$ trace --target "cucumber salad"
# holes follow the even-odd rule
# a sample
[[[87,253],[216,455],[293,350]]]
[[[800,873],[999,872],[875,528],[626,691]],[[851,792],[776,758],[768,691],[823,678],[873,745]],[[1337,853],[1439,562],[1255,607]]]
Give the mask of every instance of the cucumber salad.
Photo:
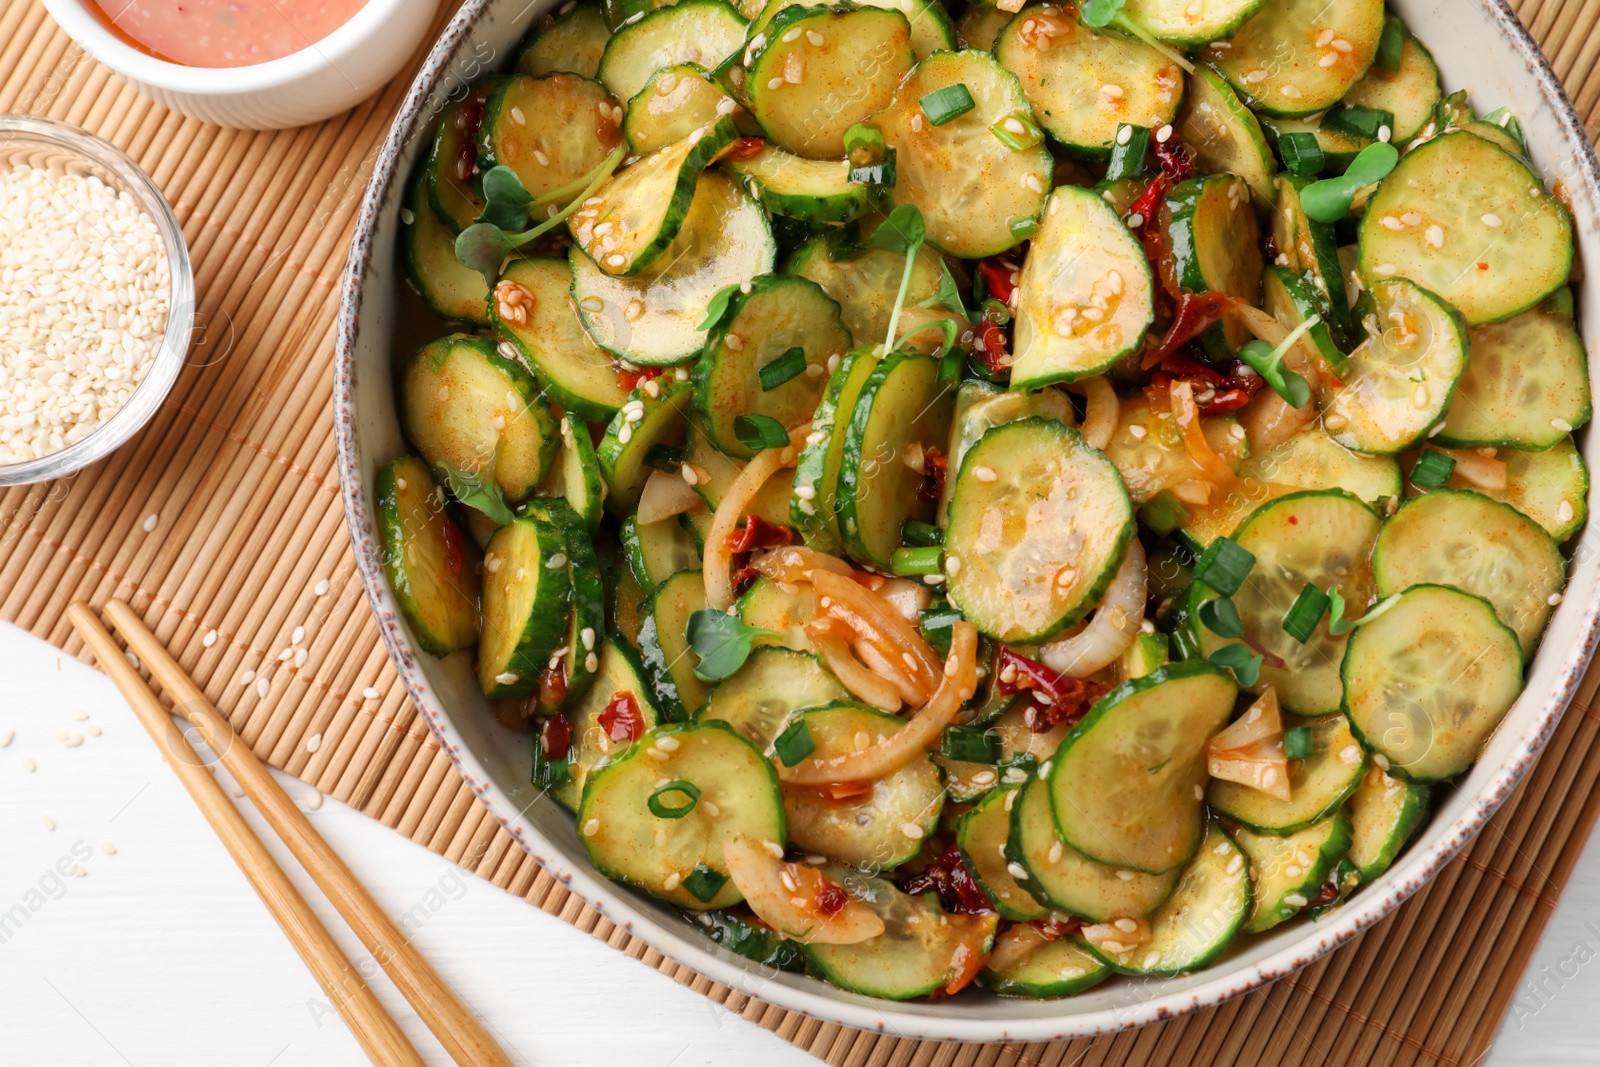
[[[1379,0],[1081,0],[1081,4],[875,0],[814,5],[794,0],[579,0],[536,24],[509,69],[479,78],[453,95],[404,194],[397,411],[411,451],[383,467],[375,487],[388,577],[418,648],[469,665],[503,725],[528,732],[534,785],[567,810],[595,868],[669,904],[727,951],[873,997],[1070,996],[1115,975],[1171,976],[1206,968],[1242,937],[1326,914],[1383,873],[1510,710],[1566,578],[1566,545],[1584,522],[1588,475],[1571,435],[1591,414],[1585,352],[1574,321],[1572,216],[1533,166],[1516,116],[1443,89],[1429,48]]]

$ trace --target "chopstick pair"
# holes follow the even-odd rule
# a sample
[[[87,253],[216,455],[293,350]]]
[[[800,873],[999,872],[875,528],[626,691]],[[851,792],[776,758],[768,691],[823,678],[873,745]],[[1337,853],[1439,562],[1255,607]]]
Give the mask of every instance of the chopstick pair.
[[[511,1061],[460,999],[411,943],[212,704],[125,601],[111,600],[105,614],[174,702],[173,712],[192,725],[437,1038],[458,1065],[511,1067]],[[90,607],[79,600],[68,607],[69,619],[126,699],[212,827],[374,1064],[421,1067],[424,1061],[211,774],[201,763],[161,704]]]

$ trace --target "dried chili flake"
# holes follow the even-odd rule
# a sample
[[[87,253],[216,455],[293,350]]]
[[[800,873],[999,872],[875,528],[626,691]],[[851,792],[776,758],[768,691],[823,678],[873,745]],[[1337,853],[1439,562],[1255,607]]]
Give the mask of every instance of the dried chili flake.
[[[991,913],[997,909],[966,866],[958,846],[953,842],[929,865],[906,880],[902,887],[906,893],[915,896],[932,890],[938,893],[944,909],[949,912],[970,915]]]

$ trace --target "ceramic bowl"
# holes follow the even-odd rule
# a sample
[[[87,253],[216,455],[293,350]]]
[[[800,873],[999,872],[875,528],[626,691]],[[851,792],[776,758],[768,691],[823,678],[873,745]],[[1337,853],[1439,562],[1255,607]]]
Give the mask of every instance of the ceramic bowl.
[[[427,33],[438,7],[438,0],[369,0],[350,20],[327,37],[296,53],[263,63],[229,68],[197,68],[165,61],[138,50],[113,33],[78,0],[44,0],[48,12],[88,55],[119,73],[142,92],[174,111],[212,123],[244,129],[279,129],[317,122],[346,110],[373,95],[405,66]]]
[[[384,576],[372,507],[374,477],[380,466],[406,450],[397,419],[391,380],[397,293],[404,281],[395,256],[402,188],[438,109],[479,63],[500,63],[544,5],[516,0],[469,0],[446,30],[418,75],[379,158],[365,198],[344,282],[335,391],[340,472],[351,534],[369,597],[396,666],[428,724],[470,784],[521,844],[561,882],[612,920],[671,958],[735,989],[822,1020],[906,1037],[979,1041],[1038,1041],[1103,1033],[1181,1015],[1249,991],[1305,966],[1384,918],[1462,850],[1530,768],[1565,709],[1593,651],[1600,584],[1600,528],[1589,526],[1576,545],[1570,585],[1528,674],[1526,690],[1469,773],[1437,792],[1436,811],[1392,869],[1324,920],[1287,922],[1264,936],[1242,938],[1219,963],[1190,977],[1145,981],[1113,980],[1071,1000],[1031,1001],[972,994],[934,1002],[897,1003],[861,997],[795,974],[776,974],[716,946],[671,908],[599,876],[589,864],[569,814],[529,787],[529,741],[498,726],[474,683],[468,653],[440,660],[418,651]],[[1468,88],[1485,109],[1508,105],[1524,122],[1536,168],[1570,197],[1582,259],[1600,264],[1600,170],[1577,115],[1539,50],[1505,4],[1494,0],[1394,0],[1394,7],[1433,49],[1447,89]],[[1588,351],[1600,354],[1600,272],[1589,271],[1577,294]],[[1580,444],[1591,469],[1600,465],[1600,435],[1587,433]]]

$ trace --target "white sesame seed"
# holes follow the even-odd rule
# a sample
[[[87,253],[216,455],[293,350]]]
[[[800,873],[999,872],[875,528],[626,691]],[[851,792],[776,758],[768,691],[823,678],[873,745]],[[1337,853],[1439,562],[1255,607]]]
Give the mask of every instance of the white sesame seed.
[[[1285,903],[1293,907],[1304,907],[1308,902],[1307,898],[1299,894],[1287,894],[1283,899]]]
[[[25,773],[34,773],[37,769],[37,764],[33,757],[26,755],[22,755],[20,762]]]
[[[218,632],[214,629],[207,632],[202,639],[202,646],[208,648],[214,646],[218,638]]]
[[[911,822],[907,822],[901,825],[901,833],[908,838],[915,840],[920,840],[923,836],[923,829],[918,825]]]
[[[374,687],[369,686],[363,689],[362,696],[367,700],[374,700],[380,697],[380,691]]]
[[[305,748],[308,753],[314,753],[318,751],[321,746],[323,735],[319,732],[310,736],[305,743]]]
[[[256,683],[256,690],[260,698],[266,698],[270,691],[270,679],[266,677],[260,677]]]
[[[1156,139],[1158,143],[1164,144],[1169,140],[1173,133],[1173,127],[1169,124],[1164,124],[1156,131]]]
[[[591,818],[583,824],[583,832],[586,837],[593,837],[598,833],[600,828],[600,821],[596,818]]]
[[[1554,418],[1549,421],[1553,428],[1563,433],[1570,433],[1573,429],[1572,424],[1565,420],[1560,418]]]
[[[103,854],[108,855],[116,855],[118,851],[116,846],[112,843],[108,841],[102,843],[100,847]]]
[[[1547,599],[1547,604],[1553,607],[1558,605],[1562,602],[1563,596],[1561,593],[1557,592],[1551,594]]]
[[[978,481],[986,483],[991,483],[997,480],[997,474],[993,469],[986,466],[979,466],[974,469],[974,476]]]

